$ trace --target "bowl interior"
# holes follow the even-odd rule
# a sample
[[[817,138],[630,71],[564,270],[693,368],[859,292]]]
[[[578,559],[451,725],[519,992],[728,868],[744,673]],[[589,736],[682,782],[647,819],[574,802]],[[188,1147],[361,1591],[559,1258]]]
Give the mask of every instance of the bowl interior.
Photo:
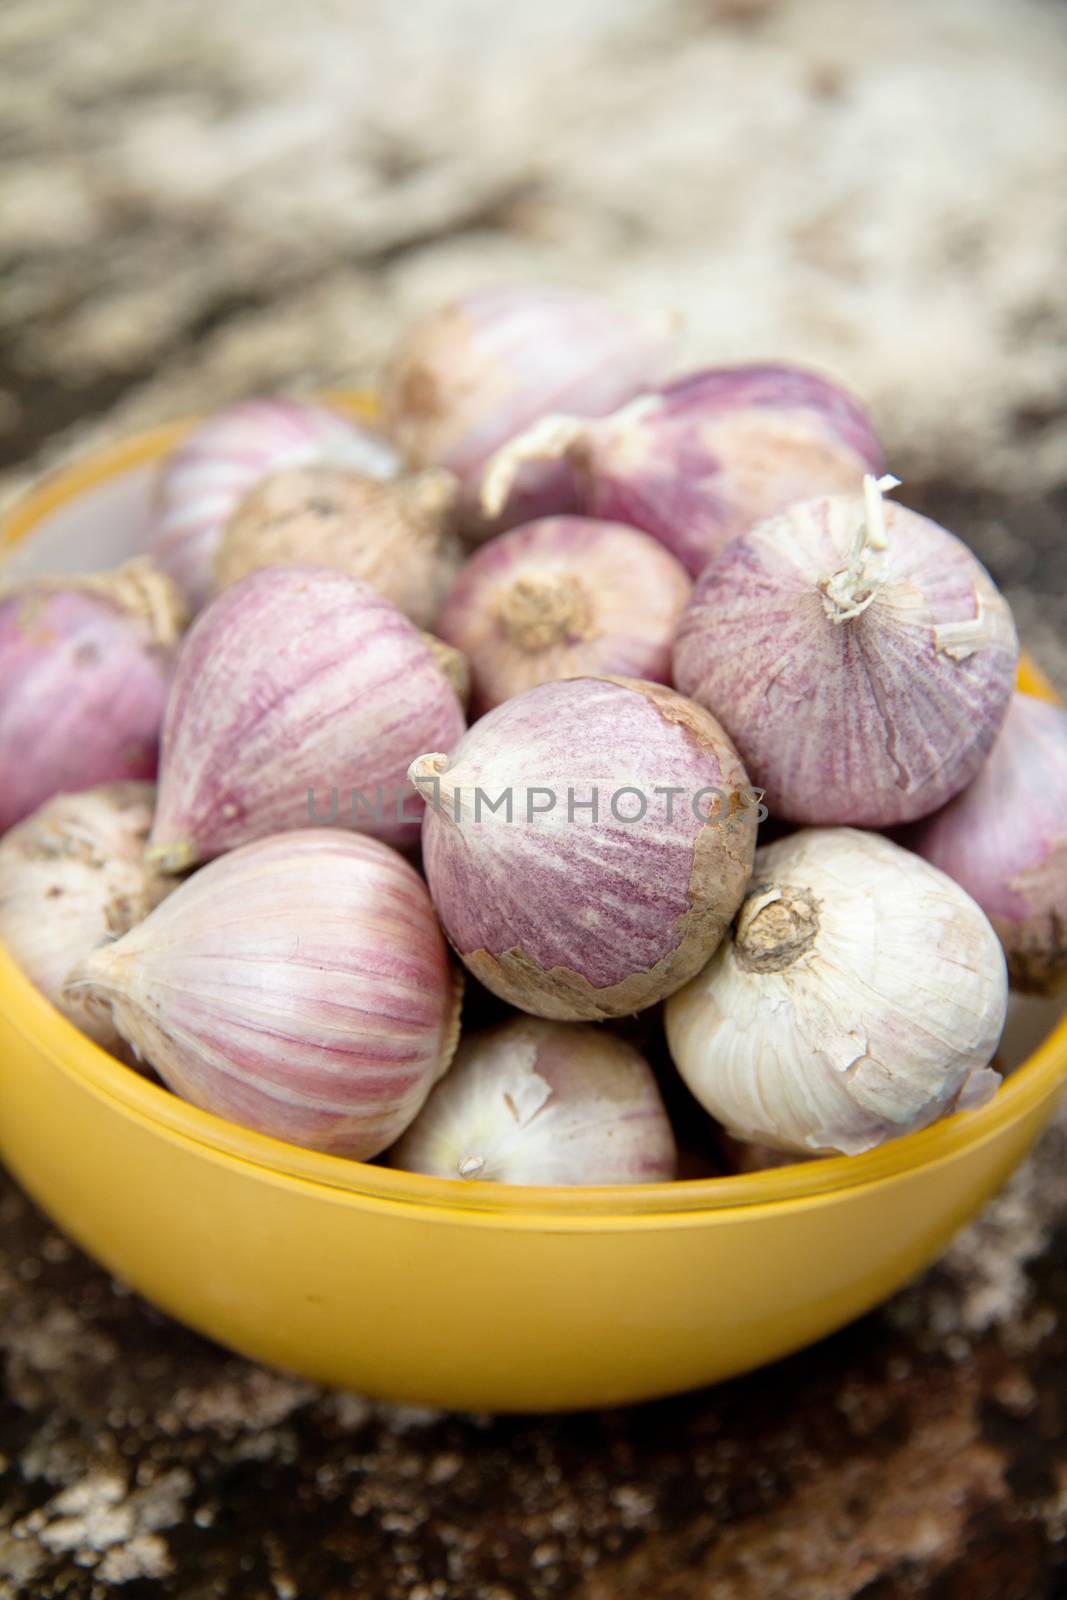
[[[458,1209],[540,1227],[548,1213],[560,1222],[703,1212],[800,1200],[835,1190],[882,1182],[913,1166],[950,1159],[989,1138],[1050,1093],[1067,1073],[1067,995],[1055,1001],[1013,995],[1000,1058],[1011,1074],[992,1102],[978,1111],[961,1114],[860,1156],[831,1158],[750,1174],[608,1188],[546,1188],[468,1183],[424,1177],[300,1149],[238,1127],[187,1104],[128,1069],[84,1037],[39,996],[4,951],[0,950],[0,1005],[9,1022],[55,1062],[135,1118],[153,1123],[164,1137],[198,1144],[207,1158],[264,1168],[282,1181],[309,1183],[390,1203]],[[0,527],[4,577],[105,568],[142,551],[151,520],[157,463],[191,425],[185,421],[146,433],[54,474],[12,509]],[[1019,677],[1026,691],[1051,696],[1053,691],[1029,663]],[[358,415],[367,416],[373,408],[364,395],[338,397]]]

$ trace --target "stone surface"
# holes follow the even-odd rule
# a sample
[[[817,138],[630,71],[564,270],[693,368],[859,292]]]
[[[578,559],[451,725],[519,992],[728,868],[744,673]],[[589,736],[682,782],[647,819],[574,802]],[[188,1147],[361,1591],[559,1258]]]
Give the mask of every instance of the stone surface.
[[[909,500],[970,538],[1007,588],[1035,653],[1066,689],[1067,463],[1067,8],[1049,0],[553,0],[522,8],[485,0],[303,0],[140,0],[8,0],[0,11],[0,490],[11,495],[44,468],[93,442],[267,385],[366,382],[405,320],[453,289],[496,276],[560,276],[685,310],[689,361],[783,355],[814,362],[848,381],[871,402]],[[630,1412],[544,1421],[442,1417],[375,1406],[255,1369],[183,1332],[121,1290],[52,1231],[10,1184],[0,1190],[0,1596],[275,1600],[638,1600],[896,1600],[913,1595],[1038,1600],[1067,1590],[1066,1180],[1061,1126],[940,1264],[891,1305],[807,1354],[722,1389]]]

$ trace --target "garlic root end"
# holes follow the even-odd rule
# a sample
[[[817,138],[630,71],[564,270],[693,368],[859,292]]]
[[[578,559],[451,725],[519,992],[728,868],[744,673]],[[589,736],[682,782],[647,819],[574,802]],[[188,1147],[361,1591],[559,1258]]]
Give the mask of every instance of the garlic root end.
[[[167,844],[149,844],[144,853],[144,863],[149,869],[168,874],[178,874],[185,871],[198,860],[196,849],[191,840],[181,840]]]

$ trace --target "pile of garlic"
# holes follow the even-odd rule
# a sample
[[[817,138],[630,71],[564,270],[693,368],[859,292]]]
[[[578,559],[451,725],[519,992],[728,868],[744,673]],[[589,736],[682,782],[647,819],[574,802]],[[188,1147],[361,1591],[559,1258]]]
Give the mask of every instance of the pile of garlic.
[[[1013,694],[1019,646],[1008,605],[960,538],[893,501],[878,438],[860,404],[825,377],[768,363],[671,377],[675,325],[578,290],[498,287],[472,292],[416,326],[382,377],[382,432],[331,406],[292,397],[251,398],[206,420],[162,463],[144,556],[113,573],[0,587],[0,940],[43,995],[100,1045],[206,1111],[307,1148],[466,1182],[623,1185],[865,1150],[992,1096],[1009,984],[1050,990],[1067,975],[1067,711]],[[756,845],[769,813],[777,842]]]

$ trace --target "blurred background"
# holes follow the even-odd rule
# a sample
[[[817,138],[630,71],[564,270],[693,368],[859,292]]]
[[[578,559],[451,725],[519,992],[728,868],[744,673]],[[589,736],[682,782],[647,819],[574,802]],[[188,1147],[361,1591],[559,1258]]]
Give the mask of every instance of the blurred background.
[[[411,0],[93,0],[0,0],[0,502],[87,445],[268,386],[371,383],[384,352],[413,314],[466,287],[500,277],[565,279],[684,312],[691,362],[791,356],[842,378],[872,406],[908,503],[930,510],[973,543],[1008,590],[1029,647],[1067,691],[1067,4],[1057,0]],[[1039,1599],[1067,1594],[1067,1161],[1060,1127],[936,1269],[883,1310],[804,1356],[726,1388],[621,1415],[528,1421],[436,1417],[322,1392],[225,1355],[141,1305],[56,1235],[5,1178],[0,1185],[0,1597],[141,1600],[649,1600]]]
[[[296,10],[278,0],[5,0],[0,20],[0,492],[9,492],[63,451],[267,385],[372,381],[378,360],[413,313],[484,279],[546,277],[605,287],[631,302],[677,305],[687,320],[687,358],[700,363],[782,356],[812,363],[846,380],[873,408],[908,500],[939,513],[977,546],[1007,585],[1031,644],[1067,684],[1054,633],[1067,590],[1067,181],[1067,13],[1061,0],[561,0],[510,6],[495,0],[305,0]]]

